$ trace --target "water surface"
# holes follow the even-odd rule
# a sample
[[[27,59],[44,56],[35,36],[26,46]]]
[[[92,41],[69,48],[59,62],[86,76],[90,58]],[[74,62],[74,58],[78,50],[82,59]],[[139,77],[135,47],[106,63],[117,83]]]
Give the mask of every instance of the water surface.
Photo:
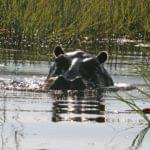
[[[117,99],[117,94],[129,100],[135,96],[135,103],[141,108],[150,108],[150,99],[139,92],[137,88],[144,90],[146,92],[150,92],[149,85],[146,84],[142,77],[135,73],[135,68],[137,65],[141,65],[145,62],[142,55],[118,55],[115,60],[114,56],[112,60],[110,56],[110,58],[105,66],[111,74],[115,83],[116,87],[120,87],[120,89],[115,91],[110,90],[102,91],[103,90],[83,91],[70,91],[66,92],[58,91],[51,91],[46,93],[42,92],[36,92],[25,90],[25,89],[21,91],[16,89],[10,90],[5,89],[4,86],[12,86],[13,80],[26,85],[30,85],[26,88],[34,89],[44,82],[49,69],[49,61],[34,61],[34,63],[28,60],[24,61],[18,60],[15,64],[13,60],[1,61],[0,66],[0,87],[1,85],[0,95],[0,149],[5,150],[65,150],[70,149],[77,150],[75,149],[84,150],[82,149],[90,150],[92,149],[97,150],[101,149],[108,150],[117,150],[134,149],[149,150],[150,146],[149,140],[150,138],[149,128],[146,121],[126,104]],[[135,86],[135,89],[129,89],[125,87]]]

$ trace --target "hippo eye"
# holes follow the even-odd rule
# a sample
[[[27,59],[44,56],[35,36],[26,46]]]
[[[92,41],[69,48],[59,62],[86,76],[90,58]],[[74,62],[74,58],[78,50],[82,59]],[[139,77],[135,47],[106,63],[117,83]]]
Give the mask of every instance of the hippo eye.
[[[92,77],[94,72],[96,71],[99,64],[96,59],[90,58],[83,60],[80,64],[79,71],[83,77],[88,78]]]
[[[64,56],[66,55],[60,55],[60,56],[56,58],[56,63],[57,67],[61,69],[66,70],[70,67],[71,62],[69,61],[71,60],[66,57]]]

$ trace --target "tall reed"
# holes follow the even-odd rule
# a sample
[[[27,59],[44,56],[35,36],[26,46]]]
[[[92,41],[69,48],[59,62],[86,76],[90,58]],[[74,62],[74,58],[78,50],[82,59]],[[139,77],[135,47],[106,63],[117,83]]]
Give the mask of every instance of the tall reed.
[[[48,39],[48,43],[55,41],[64,42],[62,41],[67,40],[73,37],[75,38],[83,36],[98,37],[108,37],[112,35],[118,36],[123,35],[127,35],[133,38],[150,39],[150,5],[149,0],[85,0],[23,0],[0,0],[0,40],[4,43],[8,40],[12,42],[17,42],[13,44],[19,48],[21,48],[22,43],[26,40],[30,42],[38,41],[37,43],[43,39]],[[5,37],[6,39],[2,39]]]

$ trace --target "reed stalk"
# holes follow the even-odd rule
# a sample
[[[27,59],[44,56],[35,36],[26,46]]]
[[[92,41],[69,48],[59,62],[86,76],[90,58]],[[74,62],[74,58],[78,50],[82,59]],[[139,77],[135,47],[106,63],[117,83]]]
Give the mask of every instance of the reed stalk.
[[[62,43],[67,40],[73,37],[78,38],[82,36],[87,36],[95,38],[100,37],[110,37],[115,35],[116,37],[124,35],[127,35],[132,38],[150,39],[150,5],[149,0],[91,0],[93,1],[85,0],[23,0],[0,0],[0,40],[2,44],[0,46],[7,46],[7,41],[14,43],[14,47],[21,48],[26,39],[30,44],[34,42],[39,43],[43,38],[47,40],[50,44],[57,39],[56,43]]]

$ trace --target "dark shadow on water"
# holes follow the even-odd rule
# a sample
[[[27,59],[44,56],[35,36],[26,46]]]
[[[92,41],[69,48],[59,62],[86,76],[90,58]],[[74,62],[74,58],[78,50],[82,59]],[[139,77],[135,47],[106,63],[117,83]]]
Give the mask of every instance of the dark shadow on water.
[[[86,90],[88,91],[78,91],[64,92],[58,91],[55,93],[56,92],[51,92],[53,99],[54,99],[52,111],[53,112],[52,116],[52,120],[53,122],[66,121],[72,121],[81,122],[88,121],[101,122],[99,123],[105,122],[105,116],[104,118],[105,109],[105,105],[103,99],[103,91],[98,90],[96,91],[91,91]]]

